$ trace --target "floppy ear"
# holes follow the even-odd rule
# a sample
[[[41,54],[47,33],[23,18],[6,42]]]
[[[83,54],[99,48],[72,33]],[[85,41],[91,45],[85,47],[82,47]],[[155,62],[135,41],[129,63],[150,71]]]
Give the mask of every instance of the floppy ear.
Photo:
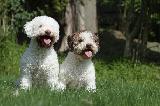
[[[54,34],[56,35],[54,40],[56,40],[54,42],[56,43],[59,39],[59,32]]]
[[[98,33],[94,33],[94,37],[95,35],[94,39],[98,47],[99,48],[100,48],[99,43],[99,37]]]
[[[98,33],[96,32],[94,32],[94,36],[95,34],[98,38]]]
[[[73,51],[73,35],[69,35],[67,38],[67,43],[70,51]]]
[[[33,22],[31,20],[30,22],[26,22],[26,24],[24,26],[25,33],[27,34],[27,37],[32,37],[33,29]]]

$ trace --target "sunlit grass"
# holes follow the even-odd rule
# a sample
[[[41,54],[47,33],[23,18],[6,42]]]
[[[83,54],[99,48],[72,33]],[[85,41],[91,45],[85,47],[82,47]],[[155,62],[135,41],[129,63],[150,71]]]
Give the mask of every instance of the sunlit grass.
[[[139,63],[135,64],[126,59],[118,58],[114,59],[105,57],[103,58],[98,56],[92,61],[95,63],[96,71],[96,79],[97,91],[94,93],[85,91],[84,89],[78,90],[74,90],[70,89],[63,92],[50,91],[50,88],[34,88],[29,91],[25,92],[26,91],[20,91],[18,96],[14,96],[15,88],[15,82],[18,77],[19,73],[19,61],[21,54],[25,51],[26,46],[21,46],[16,44],[12,41],[5,40],[7,41],[0,43],[1,51],[0,58],[1,56],[0,73],[0,106],[158,106],[160,103],[160,67],[153,64],[149,64]],[[62,62],[66,55],[59,55],[60,62]]]
[[[18,96],[14,96],[13,93],[15,91],[14,84],[15,79],[16,81],[17,75],[8,75],[4,76],[4,75],[0,77],[0,87],[1,95],[0,100],[1,106],[56,106],[93,106],[91,105],[100,106],[151,106],[155,106],[160,104],[160,80],[158,76],[160,75],[159,70],[160,72],[160,68],[157,66],[149,64],[133,64],[130,62],[126,60],[116,60],[109,64],[108,62],[95,59],[94,62],[96,65],[97,87],[97,91],[94,93],[88,92],[82,89],[80,90],[72,90],[70,89],[63,92],[50,91],[50,89],[48,88],[34,88],[30,91],[25,92],[21,90]]]

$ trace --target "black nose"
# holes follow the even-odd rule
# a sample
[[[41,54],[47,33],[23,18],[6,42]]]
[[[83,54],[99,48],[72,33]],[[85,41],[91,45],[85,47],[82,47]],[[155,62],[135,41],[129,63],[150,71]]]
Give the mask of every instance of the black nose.
[[[50,35],[51,33],[51,31],[50,30],[46,30],[45,33],[45,34]]]
[[[87,44],[86,46],[87,48],[91,48],[93,46],[91,44]]]

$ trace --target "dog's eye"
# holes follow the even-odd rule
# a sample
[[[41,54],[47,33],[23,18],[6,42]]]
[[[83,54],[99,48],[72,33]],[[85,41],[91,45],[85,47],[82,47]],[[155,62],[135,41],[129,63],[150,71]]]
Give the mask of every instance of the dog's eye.
[[[79,39],[78,42],[82,42],[83,40],[84,39]]]
[[[43,25],[39,25],[39,28],[43,27],[41,26]]]

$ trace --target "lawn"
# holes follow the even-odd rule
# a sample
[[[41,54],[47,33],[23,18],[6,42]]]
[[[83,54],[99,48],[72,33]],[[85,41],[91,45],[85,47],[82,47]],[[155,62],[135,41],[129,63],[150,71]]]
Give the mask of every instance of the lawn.
[[[18,96],[14,96],[15,88],[14,82],[18,78],[19,72],[19,59],[21,55],[24,51],[27,45],[22,46],[15,43],[15,41],[11,41],[7,39],[3,39],[3,42],[0,42],[0,52],[1,50],[0,57],[1,61],[0,68],[0,106],[93,106],[91,105],[98,106],[160,106],[160,66],[155,64],[147,63],[134,63],[126,59],[120,58],[119,57],[115,58],[111,57],[113,53],[108,54],[109,48],[109,44],[106,48],[105,43],[104,46],[101,46],[101,50],[97,56],[92,60],[95,64],[96,70],[96,79],[97,91],[94,93],[85,91],[84,89],[78,90],[69,89],[63,92],[50,91],[50,89],[46,88],[34,88],[26,92],[21,90]],[[64,54],[59,56],[61,62],[64,58]]]
[[[131,62],[127,60],[123,59],[110,60],[106,61],[99,59],[94,59],[94,62],[96,66],[97,87],[97,91],[94,93],[88,92],[83,89],[79,90],[77,90],[69,89],[63,92],[50,91],[48,88],[34,88],[30,91],[24,92],[26,91],[20,91],[20,94],[18,96],[14,96],[13,93],[15,91],[14,82],[18,76],[18,74],[1,74],[0,79],[0,106],[93,106],[148,106],[159,106],[160,104],[160,67],[152,64],[147,64],[143,63],[134,64]]]

